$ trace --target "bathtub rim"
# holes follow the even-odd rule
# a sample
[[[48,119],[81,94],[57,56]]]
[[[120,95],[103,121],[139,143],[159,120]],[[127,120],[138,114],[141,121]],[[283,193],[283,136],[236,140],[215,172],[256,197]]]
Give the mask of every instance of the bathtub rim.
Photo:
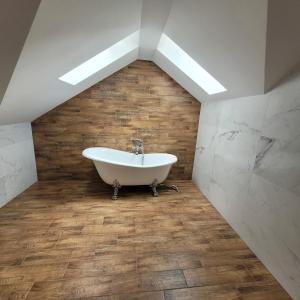
[[[161,154],[169,156],[172,159],[166,163],[155,164],[149,165],[139,165],[131,164],[127,163],[117,162],[113,160],[105,159],[100,159],[86,153],[88,151],[86,150],[94,149],[98,149],[111,150],[121,152],[128,154],[133,154],[133,153],[116,149],[105,147],[90,147],[88,148],[87,148],[82,151],[82,155],[86,158],[91,160],[94,161],[105,163],[113,165],[122,166],[126,167],[143,169],[154,168],[171,165],[175,164],[178,160],[177,156],[167,153],[162,153],[156,152],[143,154],[146,156],[149,154]],[[140,155],[142,154],[137,154]]]

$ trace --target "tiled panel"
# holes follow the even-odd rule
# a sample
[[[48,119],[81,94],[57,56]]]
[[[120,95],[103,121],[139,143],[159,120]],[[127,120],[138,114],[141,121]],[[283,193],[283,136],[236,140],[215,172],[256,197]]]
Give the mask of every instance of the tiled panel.
[[[125,150],[132,150],[131,139],[136,137],[144,139],[146,152],[168,152],[178,156],[178,162],[172,169],[170,178],[183,179],[191,179],[200,107],[200,103],[153,63],[146,61],[137,61],[99,83],[33,122],[33,130],[39,179],[47,180],[67,178],[78,179],[99,180],[92,162],[82,157],[81,153],[85,148],[97,146],[110,147]]]
[[[222,214],[295,299],[300,299],[300,221],[299,217],[300,205],[300,75],[295,75],[268,94],[207,104],[203,105],[201,112],[197,145],[193,175],[194,180],[201,190]]]
[[[37,181],[36,169],[34,152],[30,122],[10,125],[0,126],[0,207],[3,205]]]

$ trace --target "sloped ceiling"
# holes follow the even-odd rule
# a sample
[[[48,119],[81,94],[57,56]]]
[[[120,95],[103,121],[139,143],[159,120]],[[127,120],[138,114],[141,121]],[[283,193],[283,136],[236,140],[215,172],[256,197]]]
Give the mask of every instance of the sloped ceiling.
[[[146,1],[143,1],[142,11],[141,15],[140,46],[139,58],[147,60],[153,60],[154,53],[168,18],[172,3],[172,0],[150,0]]]
[[[137,59],[138,55],[138,48],[106,68],[75,86],[69,85],[57,79],[61,76],[86,60],[139,29],[140,25],[141,0],[128,0],[124,1],[114,0],[43,0],[39,8],[19,59],[0,108],[0,123],[3,124],[34,120],[41,115],[128,64]]]
[[[265,92],[269,91],[277,85],[282,80],[297,68],[299,68],[300,60],[300,0],[271,0],[269,2],[266,47],[265,79]]]
[[[39,1],[35,0],[31,2],[26,24],[22,31],[19,27],[4,38],[18,40],[8,68],[1,69],[0,98],[6,88],[0,108],[0,124],[7,124],[33,120],[87,88],[137,59],[152,60],[170,75],[201,102],[260,94],[270,89],[274,84],[294,67],[298,60],[300,51],[299,37],[299,0],[293,0],[183,0],[59,0],[42,0],[36,14],[22,51],[22,47]],[[209,96],[187,76],[158,51],[156,47],[163,32],[227,88],[226,92]],[[85,61],[136,31],[140,33],[139,45],[133,50],[87,79],[74,86],[58,80],[59,77]],[[1,63],[9,60],[8,52],[0,51]],[[20,16],[22,10],[18,6],[22,1],[12,0],[13,5]],[[279,52],[283,49],[287,58],[281,58]],[[284,11],[284,17],[279,13]]]
[[[187,89],[199,99],[208,100],[231,98],[262,93],[264,84],[265,41],[266,33],[267,0],[221,0],[192,0],[186,1],[174,0],[164,32],[191,56],[195,60],[227,88],[227,92],[209,96],[203,91],[196,86],[169,62],[157,52],[154,61],[169,73],[177,75],[184,85],[189,87]]]
[[[0,64],[1,68],[0,75],[0,104],[2,100],[7,87],[24,44],[27,35],[29,31],[40,2],[40,0],[25,1],[19,0],[12,0],[8,1],[1,1],[0,4]]]

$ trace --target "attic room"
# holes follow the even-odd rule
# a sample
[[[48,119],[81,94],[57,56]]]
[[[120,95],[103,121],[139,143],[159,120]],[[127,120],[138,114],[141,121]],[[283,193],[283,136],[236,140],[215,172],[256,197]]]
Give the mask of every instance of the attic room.
[[[0,290],[0,300],[13,299],[188,300],[271,300],[300,299],[300,0],[120,0],[0,0]]]

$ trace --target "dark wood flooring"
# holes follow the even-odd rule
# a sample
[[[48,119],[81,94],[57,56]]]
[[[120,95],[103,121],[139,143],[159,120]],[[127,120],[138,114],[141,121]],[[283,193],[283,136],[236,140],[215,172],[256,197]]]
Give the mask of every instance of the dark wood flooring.
[[[161,191],[159,198],[153,198],[148,188],[128,188],[122,190],[118,201],[111,201],[111,190],[100,185],[81,181],[45,181],[36,184],[0,210],[0,299],[78,299],[121,300],[180,300],[209,299],[218,300],[243,299],[268,300],[291,299],[274,278],[221,216],[197,189],[191,181],[175,182],[181,187],[181,193],[167,190]]]

